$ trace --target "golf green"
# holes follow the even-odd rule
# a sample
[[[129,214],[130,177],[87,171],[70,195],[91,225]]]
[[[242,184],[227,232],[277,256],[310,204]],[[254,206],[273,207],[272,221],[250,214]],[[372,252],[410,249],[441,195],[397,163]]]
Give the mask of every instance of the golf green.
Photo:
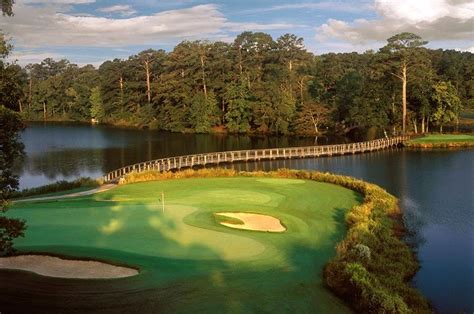
[[[102,193],[70,199],[16,203],[9,212],[9,216],[27,219],[28,226],[26,237],[15,241],[20,252],[38,252],[95,259],[138,268],[140,272],[137,276],[117,279],[85,280],[46,277],[23,271],[1,270],[0,275],[1,303],[8,309],[24,306],[50,312],[67,309],[69,313],[92,310],[106,312],[260,312],[346,312],[351,310],[324,286],[322,275],[323,266],[335,253],[335,244],[345,236],[344,214],[353,206],[362,201],[362,196],[351,190],[335,185],[306,180],[247,177],[228,178],[200,178],[167,180],[124,185]],[[214,214],[219,212],[241,212],[268,215],[279,219],[287,230],[281,233],[263,232],[234,229],[219,224]]]

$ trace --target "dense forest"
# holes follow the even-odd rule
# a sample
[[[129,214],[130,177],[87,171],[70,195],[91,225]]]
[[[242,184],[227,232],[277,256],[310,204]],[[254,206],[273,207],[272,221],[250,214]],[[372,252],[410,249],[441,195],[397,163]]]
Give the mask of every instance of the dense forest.
[[[402,33],[389,38],[386,45],[377,51],[315,55],[305,49],[303,39],[288,33],[275,40],[269,35],[261,32],[243,32],[232,42],[182,41],[170,52],[148,49],[124,60],[116,59],[105,62],[97,69],[90,65],[80,67],[64,59],[57,61],[49,58],[39,63],[21,67],[2,58],[0,96],[5,106],[20,112],[28,120],[58,120],[97,121],[110,124],[142,127],[181,132],[289,133],[312,134],[328,131],[346,132],[356,128],[376,128],[390,134],[405,132],[424,132],[457,122],[462,108],[474,108],[474,53],[449,50],[433,50],[425,48],[426,42],[414,34]],[[11,48],[2,40],[1,56],[6,56]]]

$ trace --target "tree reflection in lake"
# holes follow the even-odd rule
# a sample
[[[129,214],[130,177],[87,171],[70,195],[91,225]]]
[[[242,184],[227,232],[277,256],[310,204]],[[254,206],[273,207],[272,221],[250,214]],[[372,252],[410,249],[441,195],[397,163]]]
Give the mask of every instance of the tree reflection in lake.
[[[104,173],[131,164],[159,158],[207,152],[275,147],[285,147],[314,145],[315,138],[307,137],[229,135],[223,134],[185,134],[143,130],[115,128],[103,126],[93,126],[82,124],[50,123],[30,123],[22,136],[27,156],[24,161],[17,165],[16,171],[20,176],[20,188],[26,188],[51,183],[61,179],[71,180],[80,176],[100,177]],[[317,137],[318,145],[346,142],[350,140],[342,137]]]

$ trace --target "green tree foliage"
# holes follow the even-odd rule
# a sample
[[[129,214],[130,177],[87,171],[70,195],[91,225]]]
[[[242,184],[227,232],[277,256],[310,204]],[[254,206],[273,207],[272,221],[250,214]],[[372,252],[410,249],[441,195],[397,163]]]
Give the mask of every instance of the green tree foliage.
[[[13,240],[18,237],[23,236],[26,225],[23,220],[14,219],[6,217],[5,213],[8,208],[8,204],[13,192],[18,189],[18,177],[14,175],[12,170],[15,161],[22,157],[23,153],[23,145],[19,139],[19,133],[24,127],[20,115],[0,105],[0,136],[0,227],[0,255],[9,254],[14,253]]]
[[[227,112],[225,115],[226,122],[226,126],[230,132],[235,132],[242,133],[250,131],[251,127],[250,125],[251,115],[251,103],[249,98],[250,92],[246,83],[243,78],[239,77],[240,79],[236,81],[229,84],[225,95],[225,99],[228,104],[227,108]]]
[[[13,0],[0,0],[0,5],[2,13],[5,16],[12,16],[13,14],[13,5],[15,1]]]
[[[430,59],[424,57],[423,50],[419,48],[429,43],[427,41],[423,41],[421,37],[415,34],[405,32],[393,36],[387,39],[387,45],[382,49],[382,53],[387,52],[389,60],[390,60],[396,69],[391,73],[402,82],[402,132],[406,132],[407,108],[407,94],[408,72],[412,67],[416,67],[420,63]]]
[[[1,79],[0,96],[4,99],[12,95],[12,101],[8,100],[7,107],[23,112],[28,119],[76,120],[87,121],[91,120],[91,91],[99,86],[103,112],[101,122],[122,125],[129,125],[181,132],[211,132],[216,126],[231,132],[292,133],[312,133],[323,130],[346,132],[356,128],[375,128],[398,132],[405,131],[426,132],[433,119],[436,107],[432,99],[432,86],[441,81],[452,82],[465,109],[474,106],[474,58],[472,53],[447,50],[432,50],[423,48],[425,42],[416,34],[404,33],[390,37],[386,46],[376,52],[327,54],[316,56],[305,50],[303,39],[291,34],[285,34],[274,40],[270,35],[260,32],[243,32],[236,37],[233,43],[198,41],[182,41],[171,51],[147,49],[124,60],[116,59],[104,62],[97,70],[91,65],[80,67],[65,60],[44,59],[41,63],[28,65],[23,69],[13,64],[2,64],[3,74],[10,80]],[[314,114],[315,104],[324,109],[324,121],[317,121],[321,116]],[[4,54],[11,48],[3,41],[0,53]],[[311,117],[315,118],[316,127]]]
[[[218,124],[220,115],[219,110],[215,96],[211,91],[207,96],[203,93],[198,93],[192,100],[190,111],[190,125],[196,132],[201,133],[205,133],[210,132],[212,127]]]
[[[22,120],[19,114],[7,108],[15,108],[17,103],[21,112],[21,100],[22,94],[21,81],[20,77],[22,72],[18,66],[7,63],[4,58],[8,55],[12,47],[5,41],[2,33],[0,33],[0,142],[0,255],[10,254],[14,252],[13,244],[13,240],[18,237],[24,236],[26,225],[25,221],[17,219],[9,218],[5,214],[8,209],[8,204],[13,192],[18,189],[18,178],[13,172],[14,162],[22,157],[24,147],[19,138],[19,133],[24,127]],[[1,1],[1,8],[4,15],[12,15],[11,7],[14,1]]]
[[[319,134],[321,126],[328,123],[330,119],[330,110],[324,105],[319,103],[313,102],[305,102],[302,107],[298,113],[296,129],[297,133],[308,134]]]
[[[115,58],[113,61],[105,61],[99,68],[100,84],[100,88],[102,95],[102,99],[104,103],[104,111],[107,116],[113,116],[119,113],[123,115],[125,111],[125,80],[124,78],[125,62]]]
[[[82,67],[75,65],[64,59],[57,61],[47,58],[39,64],[31,64],[26,67],[28,78],[25,82],[25,96],[28,108],[27,113],[29,118],[55,119],[90,120],[90,105],[89,100],[91,88],[99,84],[99,74],[95,68],[90,65]]]
[[[0,61],[0,98],[3,104],[10,109],[17,111],[23,111],[24,109],[25,96],[24,92],[23,87],[26,81],[26,76],[24,72],[19,65],[11,64],[4,63]]]
[[[21,67],[15,64],[8,63],[5,59],[10,53],[12,46],[5,38],[3,34],[0,31],[0,96],[1,104],[10,109],[18,111],[22,111],[23,107],[24,97],[23,87],[25,84],[26,76]]]
[[[462,108],[461,102],[459,98],[456,90],[453,85],[449,82],[440,82],[433,87],[433,94],[432,98],[435,107],[434,112],[432,118],[435,123],[440,127],[440,132],[443,132],[443,126],[451,122],[457,121],[459,117],[459,114]]]
[[[104,118],[105,113],[103,107],[103,103],[101,95],[100,87],[96,86],[97,87],[92,88],[91,93],[89,100],[91,104],[90,111],[91,117],[100,121]]]

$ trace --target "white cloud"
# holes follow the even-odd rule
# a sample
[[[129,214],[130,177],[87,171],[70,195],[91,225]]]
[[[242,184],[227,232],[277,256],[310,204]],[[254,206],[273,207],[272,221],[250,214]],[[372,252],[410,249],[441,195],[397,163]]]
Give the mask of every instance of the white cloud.
[[[72,63],[76,64],[79,66],[92,65],[97,68],[104,62],[110,59],[119,58],[126,58],[128,54],[124,56],[120,54],[115,53],[109,58],[102,56],[85,55],[80,53],[70,54],[67,55],[53,51],[37,50],[18,50],[14,49],[8,57],[8,61],[14,63],[24,66],[31,63],[39,63],[47,58],[51,58],[55,60],[68,59]]]
[[[94,3],[97,1],[95,0],[23,0],[22,3],[29,4],[73,4],[71,5],[78,4],[87,4]]]
[[[386,17],[394,19],[402,19],[412,23],[426,22],[430,23],[442,18],[449,17],[451,18],[464,20],[472,18],[474,14],[474,2],[453,1],[445,0],[420,0],[412,1],[406,0],[402,1],[384,0],[378,0],[374,2],[376,10]]]
[[[293,29],[299,27],[305,27],[305,25],[301,25],[285,23],[274,23],[270,24],[252,23],[245,23],[226,22],[222,27],[228,30],[233,32],[252,31],[270,30],[287,29]]]
[[[354,3],[327,1],[321,2],[304,2],[292,3],[288,4],[276,5],[266,8],[261,9],[257,9],[257,11],[262,12],[280,11],[293,10],[319,10],[339,12],[353,13],[357,13],[373,9],[373,7],[367,3],[357,4],[359,5],[354,5]]]
[[[53,6],[30,6],[19,3],[16,8],[15,16],[8,18],[0,19],[0,28],[13,37],[16,46],[25,47],[54,46],[83,46],[106,47],[120,47],[130,45],[154,45],[186,39],[219,39],[228,37],[228,31],[287,29],[296,27],[297,25],[282,23],[265,24],[255,23],[237,23],[231,22],[218,10],[218,6],[213,4],[199,5],[183,9],[164,11],[155,14],[125,18],[116,18],[95,16],[73,15],[67,12],[58,13],[58,8]],[[125,7],[116,8],[109,7],[108,12],[118,12]]]
[[[474,46],[470,47],[462,48],[455,48],[454,50],[460,51],[463,52],[467,52],[474,53]]]
[[[99,8],[97,11],[104,13],[119,14],[122,16],[129,16],[133,15],[138,12],[129,5],[115,5],[109,7]]]
[[[474,17],[474,2],[463,0],[374,0],[374,7],[381,18],[372,20],[359,19],[349,23],[344,21],[330,19],[324,24],[317,28],[316,40],[322,41],[338,39],[356,44],[361,44],[373,41],[382,41],[396,33],[405,32],[413,32],[428,40],[472,40]]]
[[[360,44],[355,44],[347,42],[335,40],[335,41],[322,42],[306,44],[306,48],[310,51],[316,54],[333,53],[351,52],[355,52],[362,53],[368,50],[372,50],[377,51],[380,47],[380,43]]]
[[[134,44],[147,44],[154,43],[171,38],[190,38],[219,33],[221,28],[226,21],[225,17],[220,13],[215,5],[201,5],[179,10],[164,11],[153,15],[141,16],[122,19],[109,18],[96,16],[76,16],[64,13],[57,13],[57,8],[49,6],[34,7],[18,3],[14,16],[9,18],[0,18],[0,27],[15,39],[15,44],[26,47],[49,46],[122,46]]]
[[[9,60],[13,62],[15,62],[23,66],[30,63],[38,63],[42,61],[47,58],[60,59],[64,58],[64,55],[53,52],[48,52],[26,51],[19,51],[13,50],[12,54],[9,56]]]

